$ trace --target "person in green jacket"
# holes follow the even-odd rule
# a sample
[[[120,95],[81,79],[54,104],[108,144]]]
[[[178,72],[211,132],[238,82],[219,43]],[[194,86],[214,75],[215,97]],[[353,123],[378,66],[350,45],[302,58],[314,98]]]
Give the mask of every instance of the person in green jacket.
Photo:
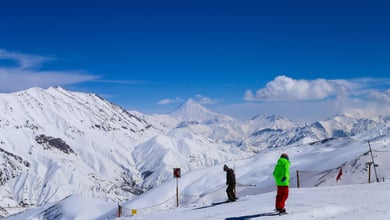
[[[290,163],[288,155],[285,153],[283,153],[278,160],[274,168],[273,175],[274,178],[276,183],[277,188],[276,203],[275,201],[276,210],[280,213],[286,213],[285,204],[289,194],[289,189],[290,173],[289,166],[290,168]]]

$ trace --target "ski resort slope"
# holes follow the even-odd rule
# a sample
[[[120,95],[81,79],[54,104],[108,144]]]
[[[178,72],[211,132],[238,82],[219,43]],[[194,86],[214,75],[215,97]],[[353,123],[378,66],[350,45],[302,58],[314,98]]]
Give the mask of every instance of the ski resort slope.
[[[124,216],[119,218],[115,218],[113,213],[105,213],[105,210],[115,207],[114,203],[97,202],[96,200],[83,198],[75,195],[70,197],[47,210],[46,212],[52,212],[52,215],[45,215],[49,218],[43,218],[42,209],[31,211],[15,216],[6,218],[7,220],[14,219],[67,219],[77,220],[92,219],[140,220],[201,220],[205,219],[212,220],[235,220],[258,219],[264,220],[269,219],[307,220],[311,219],[322,220],[334,219],[341,220],[388,220],[390,216],[390,202],[389,198],[390,186],[390,182],[382,182],[378,183],[333,186],[306,188],[292,188],[290,191],[290,196],[286,203],[287,215],[279,216],[266,216],[274,209],[275,192],[271,192],[252,196],[248,196],[242,197],[236,202],[217,205],[206,204],[183,208],[174,208],[146,214],[139,210],[133,216],[129,210],[123,209]],[[63,212],[65,215],[58,214],[58,211]]]
[[[188,208],[178,208],[162,212],[144,215],[140,213],[131,217],[122,217],[116,219],[127,220],[170,220],[174,219],[193,220],[207,219],[216,220],[273,219],[304,220],[314,219],[319,220],[331,219],[348,220],[388,220],[390,217],[390,202],[389,198],[390,186],[390,182],[377,183],[333,186],[309,188],[294,188],[290,190],[290,198],[287,200],[286,207],[288,214],[281,216],[267,216],[267,213],[272,212],[274,206],[275,196],[275,192],[271,192],[254,196],[249,196],[242,198],[238,201],[231,203],[227,203],[214,206],[209,205],[199,206]]]
[[[118,203],[88,198],[84,195],[73,194],[59,202],[49,203],[6,218],[10,220],[19,219],[70,219],[75,220],[94,219],[103,220],[116,219],[141,220],[182,219],[186,220],[205,219],[222,219],[226,220],[253,219],[269,219],[276,218],[294,220],[317,219],[363,220],[365,219],[386,220],[390,219],[390,180],[389,159],[390,153],[388,136],[384,136],[372,141],[375,163],[380,165],[377,168],[378,179],[382,181],[377,183],[374,172],[370,173],[372,184],[367,181],[368,173],[366,163],[371,160],[366,141],[355,139],[333,139],[310,144],[286,146],[287,147],[266,150],[249,159],[225,162],[231,167],[235,168],[237,179],[237,193],[239,200],[233,203],[227,203],[213,206],[212,203],[226,201],[225,184],[225,174],[222,169],[223,164],[200,169],[183,175],[180,179],[168,181],[135,198],[119,204],[122,208],[122,217],[117,217],[118,209]],[[282,152],[287,152],[292,163],[290,172],[292,176],[291,182],[290,195],[286,205],[288,216],[265,216],[274,209],[275,195],[275,186],[272,176],[273,166]],[[300,188],[297,188],[296,178],[294,174],[296,170],[309,172],[303,172],[300,176]],[[175,193],[177,182],[179,189],[179,207],[176,207],[176,200]],[[341,179],[336,182],[336,177],[340,168],[343,170]]]

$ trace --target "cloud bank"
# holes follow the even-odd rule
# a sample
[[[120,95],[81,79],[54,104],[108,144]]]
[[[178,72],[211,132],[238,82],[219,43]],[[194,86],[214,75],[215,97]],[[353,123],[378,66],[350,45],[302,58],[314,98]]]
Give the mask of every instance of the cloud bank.
[[[323,119],[327,116],[329,117],[338,114],[381,115],[390,115],[390,79],[386,78],[366,78],[342,79],[335,80],[319,79],[311,80],[301,79],[297,80],[286,76],[277,76],[275,79],[269,82],[262,88],[258,89],[255,93],[248,89],[245,93],[243,99],[250,102],[235,107],[242,109],[246,108],[247,111],[270,114],[279,114],[291,117],[297,119],[303,119],[310,115],[315,116],[313,120]]]
[[[0,65],[0,92],[11,92],[26,89],[37,86],[38,87],[61,86],[79,83],[98,79],[99,77],[95,75],[85,73],[81,71],[44,71],[40,69],[43,64],[55,59],[52,57],[48,57],[18,53],[0,49],[0,60],[12,61],[17,65]]]
[[[265,87],[257,90],[255,94],[250,90],[245,91],[244,100],[249,101],[308,101],[319,100],[334,96],[339,96],[344,95],[349,89],[347,84],[342,81],[321,79],[311,80],[303,80],[305,79],[297,80],[293,79],[286,76],[278,76],[272,81],[267,83]]]
[[[196,94],[192,99],[197,102],[201,104],[207,105],[208,104],[214,104],[218,101],[211,98],[207,97],[206,97],[202,95],[198,94]],[[165,105],[175,103],[184,102],[185,100],[179,97],[174,98],[176,99],[165,99],[161,100],[156,104]]]
[[[390,104],[390,89],[387,90],[383,92],[374,91],[370,91],[369,95],[369,99],[370,98],[374,100],[377,100],[379,102]]]
[[[193,99],[201,104],[214,104],[218,101],[211,98],[203,96],[204,95],[197,94],[196,96],[195,94],[195,99]]]
[[[166,99],[160,100],[157,104],[163,105],[170,104],[174,103],[181,102],[184,100],[179,97],[174,98],[176,99]]]

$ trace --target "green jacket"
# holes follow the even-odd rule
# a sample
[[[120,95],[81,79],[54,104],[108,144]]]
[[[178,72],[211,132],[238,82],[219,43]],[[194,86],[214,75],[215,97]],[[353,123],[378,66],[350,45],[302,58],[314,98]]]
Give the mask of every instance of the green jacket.
[[[277,186],[287,186],[289,185],[290,177],[290,173],[289,169],[290,165],[290,161],[286,159],[281,157],[277,162],[277,163],[275,166],[273,173],[274,178]],[[284,177],[286,178],[284,179],[286,180],[282,181]]]

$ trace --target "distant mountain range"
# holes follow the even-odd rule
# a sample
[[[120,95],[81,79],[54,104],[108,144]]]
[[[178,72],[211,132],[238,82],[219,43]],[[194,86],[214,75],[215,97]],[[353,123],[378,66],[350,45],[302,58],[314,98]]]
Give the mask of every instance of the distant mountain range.
[[[128,200],[172,178],[172,169],[179,166],[183,173],[232,160],[247,158],[266,149],[277,148],[292,144],[313,143],[327,139],[363,135],[368,138],[374,138],[390,134],[390,116],[379,116],[369,118],[350,115],[338,115],[328,119],[308,124],[298,124],[282,116],[268,116],[258,115],[247,121],[239,121],[229,116],[213,112],[193,100],[189,100],[178,109],[170,114],[164,115],[146,115],[136,111],[128,111],[94,94],[68,91],[59,87],[52,87],[47,89],[35,88],[8,94],[0,94],[0,186],[0,205],[2,214],[7,215],[10,211],[3,207],[39,206],[48,202],[58,201],[73,193],[115,201]]]

